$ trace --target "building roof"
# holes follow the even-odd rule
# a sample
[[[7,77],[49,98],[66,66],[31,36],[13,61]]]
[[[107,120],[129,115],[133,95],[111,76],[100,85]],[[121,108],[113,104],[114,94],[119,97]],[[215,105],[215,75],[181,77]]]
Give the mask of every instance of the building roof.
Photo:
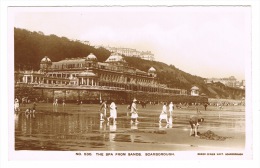
[[[142,71],[138,69],[136,69],[136,73],[141,74],[147,74],[147,72]]]
[[[53,63],[58,64],[68,64],[73,63],[71,64],[78,63],[84,63],[85,61],[85,59],[81,58],[66,58],[66,59],[56,62]]]
[[[97,60],[97,57],[92,53],[91,53],[85,58],[88,60]]]
[[[152,67],[147,71],[155,71],[157,70],[153,67]]]
[[[47,57],[49,56],[45,56],[41,61],[42,62],[51,62],[51,60]]]
[[[85,77],[96,77],[96,74],[90,71],[84,71],[82,72],[76,76]]]
[[[194,86],[190,89],[193,90],[199,90],[199,88],[195,86]]]
[[[231,76],[227,79],[234,80],[235,80],[237,79],[233,76]]]
[[[122,56],[114,53],[104,62],[126,62]]]

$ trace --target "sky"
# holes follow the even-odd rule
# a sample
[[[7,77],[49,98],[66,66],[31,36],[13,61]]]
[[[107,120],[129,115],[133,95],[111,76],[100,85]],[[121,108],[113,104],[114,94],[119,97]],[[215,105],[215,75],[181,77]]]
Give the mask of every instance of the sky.
[[[14,27],[26,29],[32,31],[41,31],[46,35],[53,34],[66,37],[70,39],[75,39],[85,41],[89,41],[91,45],[99,45],[115,47],[121,47],[137,49],[139,51],[150,51],[155,55],[155,60],[173,65],[179,69],[191,74],[207,78],[215,77],[222,78],[233,76],[239,80],[245,79],[245,70],[247,67],[245,59],[251,59],[251,8],[247,6],[182,6],[160,7],[140,7],[134,7],[34,7],[27,8],[23,7],[17,8],[14,7],[10,10],[14,17]]]

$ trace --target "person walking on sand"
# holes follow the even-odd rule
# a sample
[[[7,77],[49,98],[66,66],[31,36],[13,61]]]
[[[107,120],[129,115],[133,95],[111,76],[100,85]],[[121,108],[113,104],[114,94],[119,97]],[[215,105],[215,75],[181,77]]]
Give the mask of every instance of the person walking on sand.
[[[115,123],[117,116],[117,108],[116,104],[112,101],[110,105],[110,117],[107,118],[108,123],[111,117],[112,119],[113,117],[113,122]]]
[[[189,123],[191,127],[190,132],[190,136],[192,136],[193,135],[193,131],[194,129],[194,134],[195,137],[199,137],[198,134],[198,128],[200,124],[198,123],[204,122],[204,118],[199,118],[196,116],[191,116],[189,122]]]
[[[64,98],[63,101],[62,105],[65,106],[66,105],[65,100]]]
[[[54,99],[53,105],[56,106],[58,106],[58,99],[56,99],[58,98]]]
[[[166,120],[167,124],[170,122],[168,122],[167,111],[167,106],[166,105],[168,104],[164,103],[161,114],[160,114],[159,118],[159,122],[160,124],[162,120]]]
[[[137,118],[138,118],[137,106],[136,102],[138,101],[134,98],[133,102],[131,106],[131,123],[135,122],[136,124],[138,122]]]
[[[203,105],[206,112],[208,104],[206,101]]]
[[[128,117],[130,113],[131,115],[131,110],[132,102],[130,102],[127,106],[127,110],[126,108],[127,112],[126,110],[127,116]]]
[[[35,100],[32,106],[32,113],[35,113],[37,104],[36,104]]]
[[[105,102],[104,100],[100,107],[99,111],[100,113],[100,120],[102,121],[105,119],[102,117],[106,117],[107,106],[106,102],[107,103],[106,99]]]
[[[174,104],[171,102],[170,101],[169,107],[169,111],[170,115],[168,121],[171,126],[173,121],[173,116]]]
[[[199,103],[195,103],[195,106],[197,114],[201,114],[200,110],[199,109]]]
[[[172,116],[174,108],[174,106],[172,102],[170,102],[169,106],[169,110],[170,116]]]

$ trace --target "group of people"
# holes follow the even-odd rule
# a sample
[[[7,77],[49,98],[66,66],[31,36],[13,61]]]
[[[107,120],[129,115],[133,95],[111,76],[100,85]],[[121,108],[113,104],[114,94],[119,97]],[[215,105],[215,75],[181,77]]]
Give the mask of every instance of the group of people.
[[[33,108],[27,108],[25,111],[26,114],[31,113],[33,113],[34,114],[36,110],[36,106],[37,106],[36,102],[33,102],[32,107]]]
[[[140,122],[138,120],[137,101],[135,98],[132,103],[129,108],[130,108],[131,118],[131,123],[136,123]],[[112,117],[114,123],[115,121],[116,123],[117,113],[117,107],[114,101],[112,101],[109,107],[110,111],[110,116],[108,117],[107,118],[108,123]],[[99,110],[100,114],[100,120],[102,121],[106,120],[104,118],[106,117],[107,113],[107,109],[108,109],[107,105],[107,101],[105,100],[101,105]]]
[[[199,137],[198,132],[198,128],[201,122],[204,122],[204,118],[198,116],[198,114],[202,114],[201,113],[198,109],[197,107],[197,115],[192,115],[189,120],[189,123],[191,127],[190,132],[190,136],[194,136],[193,135],[196,137]],[[167,103],[164,103],[161,114],[160,113],[159,122],[160,124],[162,120],[166,120],[167,124],[172,124],[172,121],[169,121],[167,114]],[[174,106],[172,102],[169,105],[169,110],[170,116],[172,116],[174,108]]]
[[[172,121],[169,121],[172,117],[174,109],[174,105],[171,101],[168,107],[169,107],[169,114],[170,116],[168,120],[167,102],[163,104],[162,111],[159,117],[159,122],[161,125],[162,120],[165,120],[167,124],[172,124]],[[190,132],[190,136],[192,136],[199,137],[198,132],[198,128],[201,122],[204,122],[204,118],[197,117],[199,116],[197,115],[190,117],[189,123],[191,127]],[[131,115],[131,123],[137,123],[139,122],[138,119],[137,100],[133,98],[133,102],[127,107],[130,111]],[[110,115],[111,116],[107,117],[107,122],[110,122],[111,117],[112,118],[114,123],[116,122],[117,114],[117,107],[114,101],[113,100],[109,106],[110,110]],[[103,121],[104,121],[107,114],[107,109],[108,109],[107,105],[107,101],[104,101],[101,105],[99,110],[100,114],[100,120]]]
[[[162,121],[162,120],[166,120],[167,124],[171,124],[172,122],[169,121],[167,111],[167,103],[164,103],[163,106],[162,111],[159,117],[159,123],[163,122]],[[170,102],[169,107],[169,113],[171,117],[173,114],[174,106],[172,102]]]
[[[15,112],[19,112],[20,110],[20,102],[18,98],[15,98],[14,103],[14,110]],[[25,113],[34,113],[36,109],[36,105],[37,107],[35,100],[32,105],[32,108],[27,108],[25,111]]]
[[[109,123],[111,118],[115,124],[117,117],[117,107],[114,101],[113,100],[109,106],[108,108],[107,104],[107,101],[103,101],[101,105],[99,110],[100,114],[100,121],[104,121],[106,117],[108,123]],[[162,111],[159,116],[159,122],[161,125],[162,120],[165,120],[167,124],[172,124],[172,121],[169,120],[172,119],[174,109],[174,105],[171,101],[168,106],[169,110],[167,111],[167,103],[163,103]],[[193,136],[198,137],[198,128],[201,122],[204,122],[204,118],[200,118],[198,115],[198,111],[197,110],[197,115],[193,116],[190,117],[189,123],[191,127],[190,132],[190,136]],[[138,123],[138,117],[137,100],[134,98],[131,104],[127,107],[130,111],[131,117],[131,123]],[[25,112],[26,113],[35,113],[37,104],[35,102],[32,104],[32,108],[27,108]],[[15,102],[15,111],[19,111],[19,101],[16,97]],[[55,99],[53,104],[54,106],[58,106],[58,99]],[[109,108],[110,110],[110,115],[111,116],[107,117],[107,109]],[[63,101],[63,105],[65,106],[65,101]],[[170,117],[168,118],[168,111],[169,113]]]
[[[138,119],[137,101],[134,97],[132,104],[127,107],[130,111],[131,115],[131,123],[137,123],[139,122]],[[112,101],[109,107],[110,109],[110,116],[108,117],[107,118],[108,123],[112,117],[113,121],[114,122],[115,122],[117,117],[117,107],[114,101]],[[99,110],[100,114],[100,120],[103,121],[104,121],[107,114],[107,109],[108,109],[107,105],[107,101],[104,101],[101,105]],[[167,108],[166,103],[164,103],[162,111],[159,117],[159,123],[163,122],[162,121],[162,120],[166,120],[167,123],[169,123],[167,112]],[[172,102],[169,105],[169,110],[170,116],[172,116],[174,108],[174,106]]]
[[[31,108],[27,108],[25,111],[26,114],[30,113],[34,113],[36,111],[36,107],[37,105],[35,101],[32,103],[32,107]],[[15,98],[14,104],[14,108],[15,112],[19,112],[20,110],[20,103],[18,98]]]
[[[53,105],[54,106],[58,106],[59,105],[59,101],[57,97],[55,100],[54,98]],[[64,98],[62,101],[62,105],[65,106],[66,104]]]

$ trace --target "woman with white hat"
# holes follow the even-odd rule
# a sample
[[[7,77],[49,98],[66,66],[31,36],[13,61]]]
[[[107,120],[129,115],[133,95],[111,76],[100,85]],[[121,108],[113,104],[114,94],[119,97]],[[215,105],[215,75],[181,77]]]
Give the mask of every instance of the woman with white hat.
[[[132,120],[135,120],[136,124],[138,122],[137,117],[138,119],[137,107],[137,103],[136,105],[137,100],[134,98],[133,102],[131,106],[131,122],[135,122]]]
[[[170,123],[168,122],[167,113],[167,108],[166,103],[164,103],[162,111],[159,117],[160,120],[159,121],[160,124],[162,119],[163,121],[163,119],[166,120],[167,123]]]

